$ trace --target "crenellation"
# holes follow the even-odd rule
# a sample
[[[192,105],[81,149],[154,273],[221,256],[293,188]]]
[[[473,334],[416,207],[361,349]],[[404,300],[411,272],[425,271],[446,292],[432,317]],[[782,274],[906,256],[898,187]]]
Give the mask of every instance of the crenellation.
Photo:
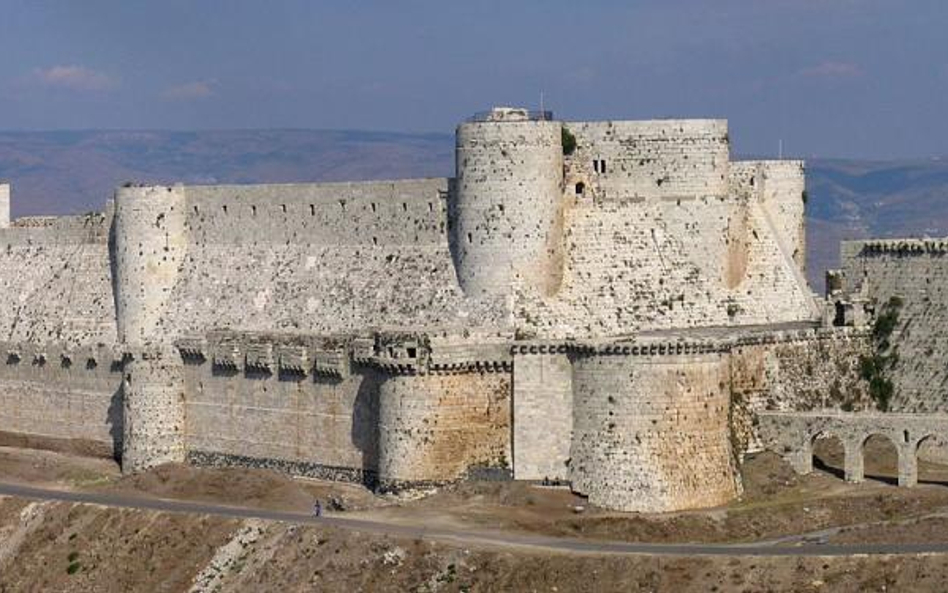
[[[619,510],[662,511],[721,504],[741,493],[737,468],[744,453],[763,446],[754,417],[764,410],[870,405],[855,362],[870,346],[865,329],[818,327],[830,304],[818,306],[803,276],[803,165],[797,161],[731,162],[727,123],[721,120],[562,122],[548,114],[501,107],[457,127],[456,178],[294,184],[122,186],[105,214],[19,219],[0,233],[0,344],[8,359],[0,368],[0,431],[75,436],[109,446],[129,472],[168,462],[267,467],[310,476],[356,480],[388,491],[438,485],[490,472],[514,479],[564,481],[596,505]],[[564,155],[563,138],[575,136],[576,150]]]

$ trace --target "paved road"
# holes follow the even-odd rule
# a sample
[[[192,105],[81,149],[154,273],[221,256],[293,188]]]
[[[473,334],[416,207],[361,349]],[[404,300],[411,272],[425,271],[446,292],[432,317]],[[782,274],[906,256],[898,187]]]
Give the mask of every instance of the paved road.
[[[578,553],[595,554],[690,556],[703,555],[732,556],[837,556],[867,554],[899,554],[948,553],[948,544],[897,544],[823,545],[808,543],[793,545],[778,545],[777,541],[742,544],[671,544],[592,541],[484,530],[459,530],[401,525],[371,520],[342,517],[338,515],[315,517],[306,514],[111,494],[70,492],[0,482],[0,494],[24,498],[100,505],[109,507],[139,509],[179,513],[204,514],[235,518],[253,518],[299,524],[321,525],[367,533],[374,533],[412,539],[419,538],[464,546],[513,547],[529,551],[574,554]]]

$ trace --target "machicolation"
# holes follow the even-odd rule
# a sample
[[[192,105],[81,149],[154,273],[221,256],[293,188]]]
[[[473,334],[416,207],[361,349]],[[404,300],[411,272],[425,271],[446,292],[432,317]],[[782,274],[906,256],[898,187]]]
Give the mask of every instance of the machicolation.
[[[877,241],[844,245],[844,270],[835,273],[827,300],[813,295],[805,280],[804,166],[800,161],[732,161],[725,120],[560,122],[548,113],[500,107],[458,125],[454,178],[310,184],[121,186],[103,214],[9,220],[10,187],[0,184],[0,353],[0,431],[57,439],[82,439],[121,459],[124,470],[136,471],[167,462],[268,467],[317,477],[364,482],[385,491],[448,483],[487,471],[516,480],[557,480],[601,507],[632,511],[666,511],[722,504],[741,494],[738,465],[746,452],[784,444],[774,427],[806,424],[767,413],[874,408],[858,361],[874,351],[869,323],[877,304],[909,287],[925,288],[928,302],[906,294],[905,315],[941,322],[948,291],[943,241]],[[890,406],[904,413],[944,411],[945,400],[927,393],[928,381],[944,379],[943,348],[919,331],[906,338],[897,327],[893,339],[904,356],[885,371],[896,388]],[[905,355],[937,349],[919,371]],[[935,274],[936,284],[918,285],[928,272]]]

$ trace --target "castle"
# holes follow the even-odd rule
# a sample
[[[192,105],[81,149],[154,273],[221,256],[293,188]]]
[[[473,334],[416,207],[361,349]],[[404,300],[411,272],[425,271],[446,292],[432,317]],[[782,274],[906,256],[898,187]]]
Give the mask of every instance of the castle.
[[[740,495],[739,464],[745,452],[764,447],[756,415],[763,410],[860,409],[873,405],[858,363],[873,347],[863,314],[870,290],[839,272],[831,300],[816,297],[805,282],[804,166],[800,161],[732,161],[725,120],[560,122],[546,113],[500,107],[464,122],[457,128],[455,178],[319,184],[121,187],[103,214],[9,220],[9,186],[0,186],[0,327],[6,360],[0,363],[0,434],[40,442],[75,439],[121,459],[123,469],[134,472],[167,462],[268,467],[302,475],[362,482],[387,491],[441,484],[470,477],[562,481],[597,505],[620,510],[661,511],[719,505]]]

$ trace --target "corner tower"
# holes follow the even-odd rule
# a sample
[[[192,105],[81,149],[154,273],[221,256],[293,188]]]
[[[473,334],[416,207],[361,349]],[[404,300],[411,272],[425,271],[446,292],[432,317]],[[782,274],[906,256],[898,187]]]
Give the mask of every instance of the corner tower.
[[[551,121],[551,114],[510,108],[495,108],[488,113],[476,116],[456,129],[456,165],[457,185],[451,196],[450,210],[452,251],[460,285],[467,295],[508,295],[515,286],[534,288],[544,294],[556,293],[562,276],[563,173],[562,123]]]
[[[187,248],[185,191],[183,187],[125,187],[116,191],[111,256],[113,264],[113,289],[117,319],[118,340],[125,353],[123,392],[124,431],[122,463],[123,471],[136,471],[167,462],[184,461],[184,387],[182,362],[172,346],[172,338],[166,335],[161,324]]]

